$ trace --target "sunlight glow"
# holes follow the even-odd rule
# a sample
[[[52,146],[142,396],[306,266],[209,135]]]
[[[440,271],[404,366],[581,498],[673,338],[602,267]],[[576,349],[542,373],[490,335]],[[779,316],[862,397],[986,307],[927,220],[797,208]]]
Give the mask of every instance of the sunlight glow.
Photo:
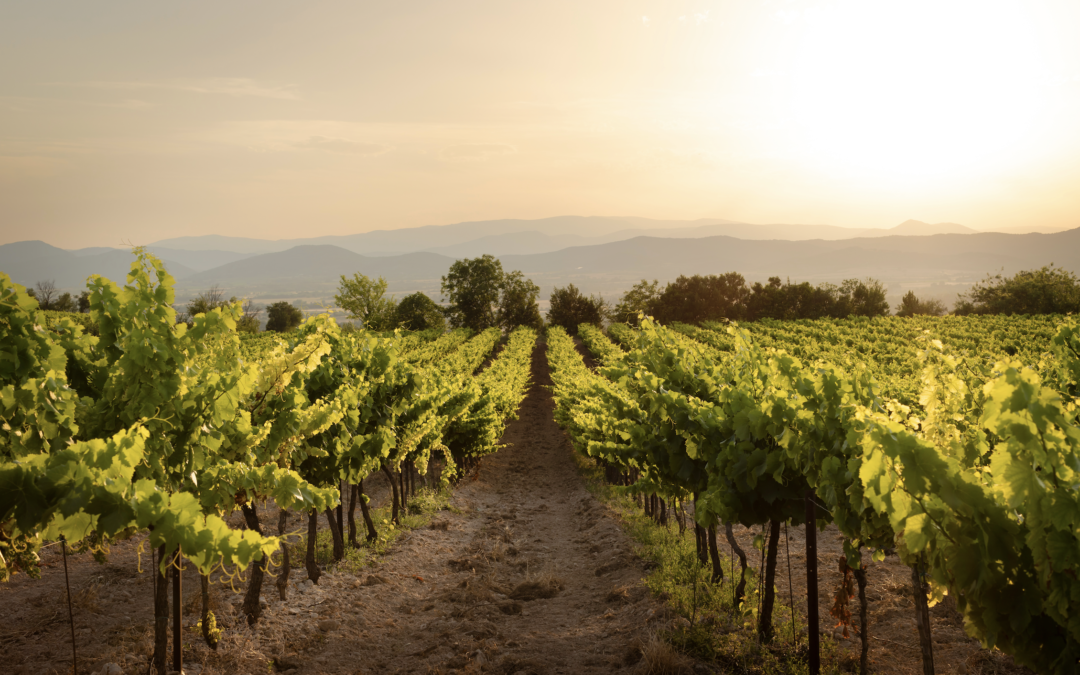
[[[789,83],[789,128],[804,159],[839,174],[858,175],[869,181],[891,180],[921,183],[953,175],[994,172],[1016,161],[1026,139],[1045,117],[1044,85],[1045,74],[1038,36],[1027,6],[1019,2],[925,2],[885,3],[854,0],[836,3],[802,14],[803,30]]]

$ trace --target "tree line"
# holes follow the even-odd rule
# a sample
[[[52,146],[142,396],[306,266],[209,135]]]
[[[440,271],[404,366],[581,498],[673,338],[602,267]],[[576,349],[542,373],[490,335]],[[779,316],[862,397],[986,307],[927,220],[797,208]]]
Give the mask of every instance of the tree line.
[[[652,316],[664,324],[679,322],[690,324],[726,319],[735,321],[780,320],[888,316],[891,312],[883,283],[874,279],[848,279],[839,284],[783,281],[777,276],[750,285],[739,272],[721,274],[681,276],[661,287],[659,281],[640,280],[613,305],[599,295],[586,296],[573,284],[552,290],[546,324],[562,326],[573,334],[582,322],[600,326],[604,321],[637,324],[639,314]],[[539,329],[546,323],[539,309],[539,287],[519,271],[505,272],[500,261],[490,254],[456,261],[441,280],[444,307],[419,290],[399,300],[386,295],[388,284],[384,278],[372,279],[358,272],[350,278],[342,274],[335,300],[354,322],[369,330],[418,330],[466,327],[479,331],[496,326],[508,332],[521,325]],[[1008,278],[1000,273],[986,278],[958,297],[952,312],[957,315],[990,314],[1063,314],[1080,312],[1080,281],[1075,274],[1052,265],[1033,271],[1022,271]],[[216,285],[195,297],[177,319],[191,324],[195,316],[240,301],[243,311],[237,331],[258,332],[263,308],[248,300],[227,299]],[[86,312],[90,303],[86,293],[74,298],[70,293],[60,294],[52,282],[40,282],[28,293],[37,299],[42,309],[67,312]],[[266,331],[288,332],[303,322],[303,311],[284,300],[267,306]],[[896,316],[946,315],[946,305],[938,299],[922,299],[909,290],[895,309]]]
[[[659,281],[640,280],[613,305],[598,295],[585,296],[572,284],[551,293],[548,323],[565,327],[572,335],[582,323],[600,326],[604,322],[637,324],[639,315],[652,316],[663,324],[678,322],[689,324],[728,319],[734,321],[781,320],[887,316],[891,314],[884,285],[875,279],[848,279],[839,284],[822,283],[815,286],[807,282],[796,283],[773,276],[765,283],[748,284],[742,274],[731,272],[725,274],[682,276],[661,288]],[[1052,265],[1033,271],[1022,271],[1009,278],[1000,273],[989,277],[959,295],[952,313],[958,315],[1001,314],[1005,315],[1064,314],[1080,312],[1080,281],[1075,274]],[[896,316],[943,315],[947,313],[946,305],[938,299],[921,299],[912,291],[907,291],[895,309]]]

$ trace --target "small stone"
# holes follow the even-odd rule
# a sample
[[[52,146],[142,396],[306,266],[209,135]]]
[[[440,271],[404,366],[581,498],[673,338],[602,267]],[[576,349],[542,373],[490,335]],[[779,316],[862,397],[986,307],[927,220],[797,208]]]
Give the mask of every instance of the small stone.
[[[330,619],[325,619],[319,621],[317,625],[320,631],[324,632],[328,632],[337,629],[340,625],[338,621]]]
[[[277,669],[284,672],[294,672],[299,669],[301,664],[297,655],[289,655],[287,656],[278,656],[274,657],[274,663]]]
[[[100,675],[124,675],[122,668],[118,664],[111,662],[104,664],[100,671]]]

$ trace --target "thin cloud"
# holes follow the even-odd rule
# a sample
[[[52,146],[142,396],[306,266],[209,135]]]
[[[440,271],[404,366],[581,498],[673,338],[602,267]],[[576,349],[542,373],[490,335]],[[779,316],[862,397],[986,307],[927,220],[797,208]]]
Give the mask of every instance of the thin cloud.
[[[512,154],[516,153],[516,148],[510,145],[502,144],[460,144],[447,147],[442,150],[440,155],[444,160],[457,161],[472,161],[485,160],[491,157]]]
[[[155,104],[145,101],[134,99],[126,99],[118,101],[94,101],[75,99],[15,96],[0,96],[0,102],[9,103],[9,109],[25,111],[43,105],[63,105],[67,106],[76,105],[136,110],[154,107]]]
[[[380,144],[353,141],[349,139],[320,136],[316,135],[311,137],[304,141],[294,144],[297,148],[313,149],[331,152],[364,155],[377,155],[388,151],[391,147]]]
[[[266,85],[247,78],[208,78],[200,80],[185,80],[165,82],[133,81],[93,81],[81,83],[57,83],[72,86],[79,86],[103,89],[119,89],[123,90],[154,89],[206,94],[226,95],[240,97],[253,97],[292,100],[299,98],[292,90],[292,85]]]
[[[651,21],[650,17],[646,16],[642,16],[642,22],[645,27],[648,27]]]

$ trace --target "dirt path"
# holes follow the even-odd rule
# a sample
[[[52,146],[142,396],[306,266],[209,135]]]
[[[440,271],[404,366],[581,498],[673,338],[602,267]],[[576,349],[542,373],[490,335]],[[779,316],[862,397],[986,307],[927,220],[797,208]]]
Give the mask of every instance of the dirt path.
[[[227,633],[217,653],[211,653],[194,633],[187,639],[186,673],[265,672],[271,660],[277,672],[312,673],[582,673],[627,671],[638,658],[636,649],[665,621],[665,612],[638,583],[644,572],[626,536],[587,491],[576,470],[569,441],[555,423],[544,344],[537,345],[533,361],[533,386],[502,440],[508,446],[486,459],[455,490],[450,506],[427,527],[404,535],[389,553],[359,578],[339,571],[325,574],[317,587],[308,582],[302,569],[294,570],[287,601],[279,601],[271,580],[264,585],[265,610],[259,623],[250,631],[237,613],[241,596],[220,585],[213,586],[213,604]],[[73,561],[73,588],[90,587],[94,596],[77,611],[82,673],[98,669],[107,661],[119,662],[126,673],[144,672],[149,646],[150,592],[149,575],[136,573],[134,541],[115,547],[107,565],[99,566],[84,555]],[[20,579],[4,588],[5,615],[14,608],[23,627],[17,644],[0,645],[0,650],[18,673],[70,672],[70,647],[62,601],[62,572],[51,559],[43,580]],[[196,623],[197,582],[185,574],[185,625]]]
[[[663,613],[637,584],[644,572],[630,552],[631,544],[613,521],[602,516],[603,508],[588,494],[574,466],[568,441],[554,422],[544,345],[534,355],[533,386],[520,410],[520,419],[509,426],[502,441],[510,446],[483,461],[476,474],[465,479],[452,498],[453,512],[441,516],[426,529],[410,533],[365,581],[373,585],[351,588],[353,581],[335,578],[324,597],[338,608],[327,615],[341,618],[345,626],[321,648],[285,657],[288,666],[294,657],[301,672],[428,673],[450,672],[547,673],[618,673]]]

